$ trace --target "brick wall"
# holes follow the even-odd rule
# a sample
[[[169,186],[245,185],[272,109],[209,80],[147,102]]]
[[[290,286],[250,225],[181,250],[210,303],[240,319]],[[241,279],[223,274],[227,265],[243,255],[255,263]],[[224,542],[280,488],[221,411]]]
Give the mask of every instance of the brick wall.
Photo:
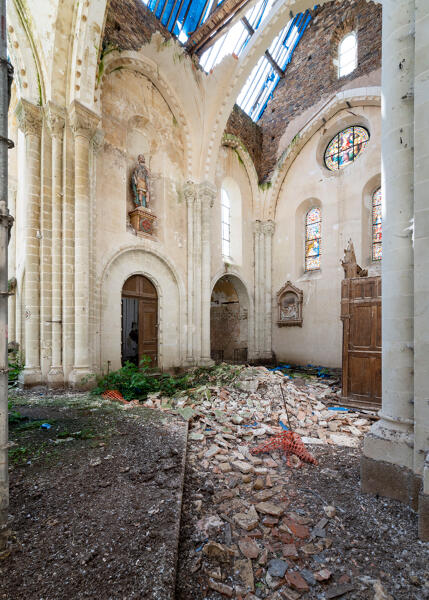
[[[225,132],[237,136],[242,141],[249,153],[259,174],[258,168],[261,162],[262,142],[262,129],[237,105],[235,105],[227,123]]]
[[[105,27],[103,43],[105,47],[110,45],[118,48],[122,50],[138,50],[145,44],[149,42],[153,34],[158,31],[167,39],[172,37],[170,33],[155,17],[152,12],[148,10],[141,0],[110,0]]]
[[[324,96],[330,96],[345,87],[353,87],[349,85],[354,80],[368,74],[381,67],[381,6],[365,0],[350,0],[339,3],[334,1],[326,4],[314,11],[312,19],[294,53],[291,63],[288,65],[285,78],[280,81],[259,122],[263,135],[262,156],[259,171],[261,181],[268,178],[283,148],[279,148],[279,141],[288,124],[302,112],[318,102]],[[355,31],[358,39],[358,68],[347,76],[338,79],[337,70],[333,62],[337,55],[339,41],[350,31]]]

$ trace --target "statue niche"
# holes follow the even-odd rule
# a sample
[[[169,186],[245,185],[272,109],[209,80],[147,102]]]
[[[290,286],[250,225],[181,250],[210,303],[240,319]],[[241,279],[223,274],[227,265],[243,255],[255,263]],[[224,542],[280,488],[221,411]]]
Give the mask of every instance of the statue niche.
[[[156,217],[152,212],[149,206],[151,201],[149,172],[146,166],[144,156],[139,153],[136,165],[132,173],[131,180],[131,185],[133,196],[133,201],[135,208],[129,212],[130,220],[132,226],[138,234],[147,235],[153,235],[154,231],[154,224]]]
[[[302,315],[303,295],[303,291],[293,286],[289,280],[277,294],[278,314],[278,318],[277,322],[278,326],[302,326]]]

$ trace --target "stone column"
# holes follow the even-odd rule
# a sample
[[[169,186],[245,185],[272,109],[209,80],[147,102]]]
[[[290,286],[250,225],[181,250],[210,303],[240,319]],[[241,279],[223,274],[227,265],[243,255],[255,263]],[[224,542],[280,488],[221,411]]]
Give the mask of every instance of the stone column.
[[[15,109],[19,125],[25,136],[25,179],[23,183],[25,204],[24,209],[24,233],[25,255],[24,301],[25,321],[25,342],[24,346],[25,366],[19,377],[21,386],[30,387],[41,383],[40,354],[40,259],[40,219],[41,147],[41,128],[42,122],[41,109],[22,98]]]
[[[414,442],[414,473],[419,478],[423,476],[424,484],[423,491],[419,499],[419,534],[422,539],[429,542],[429,302],[429,200],[428,195],[429,181],[429,5],[427,1],[417,0],[415,20],[415,70],[414,93],[414,419],[415,423]]]
[[[51,343],[52,351],[51,367],[48,373],[48,384],[52,389],[64,386],[64,375],[62,363],[62,201],[63,197],[62,172],[63,137],[65,121],[62,111],[52,103],[48,103],[46,110],[46,120],[51,136],[52,151],[51,156],[52,181],[51,185],[52,197],[52,246],[51,255],[52,267],[51,271],[52,275],[52,339]]]
[[[261,230],[261,222],[257,220],[253,223],[254,241],[254,311],[255,315],[254,322],[254,327],[255,331],[254,336],[255,344],[254,348],[255,352],[255,356],[250,358],[260,358],[260,353],[261,342],[260,337],[260,321],[261,299],[260,274],[261,267],[260,262],[260,255],[261,239],[262,235]]]
[[[382,77],[382,184],[384,202],[383,209],[383,247],[382,280],[383,309],[382,324],[383,338],[382,365],[382,403],[381,418],[366,437],[362,462],[362,490],[389,496],[416,506],[416,490],[413,474],[413,425],[414,421],[413,398],[413,344],[414,340],[413,321],[414,312],[413,299],[413,255],[411,226],[413,214],[413,126],[414,114],[412,97],[414,81],[414,0],[385,0],[383,4]]]
[[[195,361],[199,364],[202,350],[201,345],[202,340],[201,329],[201,308],[202,274],[201,251],[201,200],[197,189],[196,194],[193,215],[194,234],[193,235],[194,244],[193,255],[193,294],[194,298],[193,306],[194,310],[193,315],[194,334],[193,339],[193,349]]]
[[[70,375],[70,382],[73,387],[85,387],[89,385],[82,380],[91,374],[91,365],[89,332],[90,268],[90,197],[89,158],[91,140],[95,133],[100,117],[76,101],[70,107],[70,120],[74,135],[75,145],[75,356],[73,370]]]
[[[187,339],[186,364],[191,365],[195,364],[194,355],[194,351],[193,338],[195,329],[194,320],[194,209],[196,197],[196,190],[194,182],[188,181],[185,186],[184,193],[187,205]]]
[[[210,324],[211,292],[211,225],[210,210],[213,206],[216,193],[216,187],[207,181],[200,184],[198,192],[201,204],[201,263],[202,267],[201,278],[201,357],[200,364],[207,365],[212,365],[211,353]]]
[[[275,226],[274,221],[270,220],[262,223],[262,228],[264,236],[265,263],[264,276],[264,351],[264,358],[271,359],[272,357],[272,240]]]

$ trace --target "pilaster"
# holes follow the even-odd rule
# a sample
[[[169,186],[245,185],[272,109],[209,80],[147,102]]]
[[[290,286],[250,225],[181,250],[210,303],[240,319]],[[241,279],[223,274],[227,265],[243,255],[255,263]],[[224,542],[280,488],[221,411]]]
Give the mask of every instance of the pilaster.
[[[100,117],[76,101],[71,104],[69,112],[70,123],[74,134],[75,156],[75,299],[75,353],[73,370],[70,376],[70,381],[73,387],[88,387],[87,377],[92,374],[91,364],[89,331],[90,331],[89,311],[90,299],[90,209],[90,144],[99,123]]]
[[[25,269],[24,303],[25,321],[25,343],[24,348],[25,366],[19,377],[20,385],[30,387],[41,383],[40,354],[40,249],[40,205],[41,183],[41,139],[42,121],[41,108],[21,98],[17,106],[16,113],[19,127],[25,136],[25,170],[24,193],[25,202],[24,219]]]
[[[264,301],[265,305],[264,310],[264,344],[263,357],[269,360],[272,358],[272,242],[275,226],[274,221],[268,220],[261,224],[264,237],[265,265],[264,274]]]
[[[255,313],[254,326],[255,354],[252,358],[260,358],[261,354],[261,329],[260,325],[261,311],[261,275],[260,252],[262,237],[262,228],[260,220],[256,220],[253,224],[254,244],[254,283]]]
[[[191,366],[195,364],[194,349],[193,338],[195,334],[194,313],[194,210],[197,194],[195,182],[187,181],[184,190],[184,194],[187,206],[187,348],[186,363]]]
[[[210,350],[210,320],[211,286],[210,268],[211,266],[211,254],[210,233],[211,225],[210,210],[213,206],[216,195],[216,187],[209,182],[205,181],[200,184],[198,190],[198,196],[201,206],[201,355],[200,364],[209,365],[213,363]]]
[[[51,161],[52,181],[51,185],[52,197],[52,294],[52,317],[51,321],[52,327],[51,336],[52,354],[51,365],[48,375],[48,384],[52,389],[64,386],[64,374],[62,362],[62,205],[63,195],[62,172],[63,142],[65,119],[64,111],[50,101],[45,108],[45,116],[46,124],[51,136]]]

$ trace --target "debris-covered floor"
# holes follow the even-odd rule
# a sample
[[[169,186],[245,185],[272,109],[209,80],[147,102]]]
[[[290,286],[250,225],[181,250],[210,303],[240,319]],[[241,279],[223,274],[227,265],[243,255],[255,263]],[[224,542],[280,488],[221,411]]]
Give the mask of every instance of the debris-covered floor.
[[[177,600],[235,598],[281,600],[340,598],[346,599],[405,600],[429,598],[429,545],[418,542],[416,514],[398,502],[361,494],[359,484],[359,462],[363,435],[370,427],[372,417],[352,410],[337,410],[328,403],[337,400],[335,382],[314,377],[289,379],[263,368],[244,369],[232,385],[216,388],[199,389],[183,406],[192,407],[193,415],[189,436],[177,593]],[[319,465],[295,462],[295,468],[290,468],[283,453],[277,451],[252,455],[249,450],[283,429],[278,423],[289,424],[279,384],[283,384],[287,410],[292,428],[301,435],[308,448],[317,459]]]
[[[191,388],[167,399],[153,393],[142,406],[67,394],[50,398],[30,394],[18,396],[14,408],[20,415],[11,430],[11,505],[13,535],[9,553],[0,560],[0,599],[110,598],[168,600],[174,596],[173,586],[176,550],[180,531],[175,597],[179,600],[265,599],[269,600],[326,599],[417,600],[429,598],[429,545],[417,540],[417,515],[398,502],[359,493],[359,464],[363,437],[376,417],[372,413],[339,408],[339,387],[335,374],[315,369],[272,371],[265,368],[221,365],[195,376]],[[318,465],[289,456],[289,462],[281,449],[258,453],[252,452],[288,429],[298,433]],[[179,515],[187,423],[188,431],[185,484],[181,520]]]

